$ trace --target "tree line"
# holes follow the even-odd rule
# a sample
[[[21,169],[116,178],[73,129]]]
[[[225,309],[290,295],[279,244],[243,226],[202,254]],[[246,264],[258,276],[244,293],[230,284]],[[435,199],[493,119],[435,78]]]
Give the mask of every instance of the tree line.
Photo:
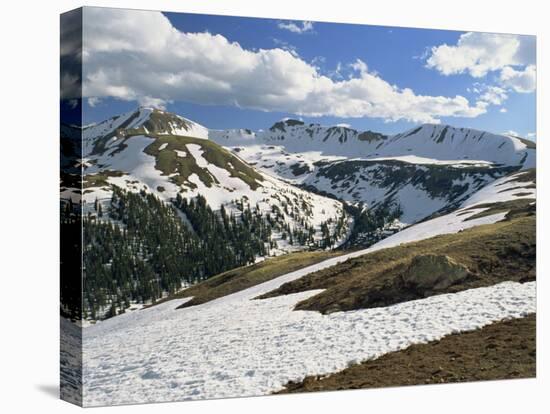
[[[322,240],[314,240],[315,228],[299,220],[300,227],[291,228],[279,211],[273,210],[268,214],[241,201],[237,210],[238,215],[222,206],[219,211],[213,211],[202,195],[190,200],[178,194],[171,204],[161,201],[155,195],[142,191],[134,194],[113,185],[112,198],[106,207],[99,201],[94,202],[93,209],[83,219],[83,318],[96,320],[107,318],[120,313],[132,303],[143,303],[154,302],[166,295],[174,293],[187,284],[193,284],[227,270],[252,263],[260,256],[267,256],[276,245],[272,237],[274,232],[279,232],[289,243],[316,248],[330,248],[345,229],[344,216],[334,223],[330,220],[321,225]]]

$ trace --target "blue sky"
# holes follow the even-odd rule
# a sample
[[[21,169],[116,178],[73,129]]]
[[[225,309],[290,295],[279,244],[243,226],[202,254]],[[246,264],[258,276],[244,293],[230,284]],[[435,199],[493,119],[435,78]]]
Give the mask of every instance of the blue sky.
[[[177,77],[179,60],[175,59],[173,67],[166,63],[172,57],[168,51],[162,51],[165,68],[157,73],[155,65],[160,59],[154,41],[148,45],[122,46],[115,51],[95,40],[89,42],[91,52],[102,58],[90,64],[90,74],[103,72],[109,61],[139,59],[144,80],[138,83],[130,67],[119,67],[111,78],[118,79],[102,89],[90,86],[91,92],[84,104],[83,119],[85,125],[134,108],[145,99],[212,128],[266,128],[282,118],[291,117],[324,124],[348,124],[357,129],[396,133],[425,121],[415,110],[426,95],[426,113],[432,112],[428,120],[497,132],[514,131],[522,136],[535,137],[535,97],[533,76],[529,77],[528,69],[532,67],[534,75],[534,44],[531,37],[486,38],[481,34],[467,35],[463,32],[329,23],[318,23],[177,13],[166,13],[167,23],[157,16],[162,25],[185,34],[209,32],[205,39],[187,39],[202,52],[185,59],[194,61],[194,67],[207,68],[208,81],[242,85],[242,99],[238,85],[230,92],[216,89],[214,95],[220,93],[221,106],[195,91],[189,91],[189,84],[174,83],[174,88],[162,87],[155,91],[155,76],[159,77],[159,85],[167,79]],[[223,59],[214,66],[210,60],[201,66],[201,56],[234,51],[215,35],[221,35],[228,43],[237,42],[240,47],[237,52],[255,59],[259,50],[282,49],[291,55],[286,73],[293,73],[294,66],[308,71],[314,67],[316,77],[322,76],[330,80],[332,91],[320,94],[311,92],[318,87],[313,83],[302,103],[292,89],[300,89],[300,84],[288,86],[287,97],[277,98],[276,102],[261,100],[257,102],[249,96],[256,86],[247,84],[246,77],[225,77],[235,64],[225,67]],[[266,63],[261,75],[249,78],[251,84],[258,83],[259,94],[278,93],[276,81],[271,85],[274,63]],[[369,85],[395,86],[399,94],[406,88],[412,91],[411,102],[400,108],[406,96],[396,95],[386,102],[382,92],[371,98]],[[348,108],[342,101],[349,97],[361,99],[373,99],[372,110],[359,104]],[[167,33],[168,41],[159,36],[159,43],[178,53],[178,38]],[[365,78],[365,83],[353,90],[355,83],[344,84],[354,78]],[[96,36],[105,43],[117,33],[106,32]],[[309,108],[312,99],[328,100],[319,107]],[[468,99],[468,104],[451,101],[458,96]],[[343,106],[333,113],[330,102],[336,102]],[[437,97],[448,99],[441,109]],[[504,57],[496,62],[492,52],[498,53]],[[474,50],[478,60],[467,61]],[[142,30],[138,21],[131,30]],[[319,111],[321,116],[311,116],[311,111]],[[460,116],[464,104],[467,116]],[[119,97],[109,96],[114,89]],[[123,18],[134,19],[130,13]],[[97,33],[106,28],[98,26]],[[358,60],[367,66],[358,66]],[[305,108],[303,114],[295,114]],[[142,63],[149,58],[150,64]],[[152,72],[146,79],[147,70]],[[154,53],[145,49],[155,49]]]

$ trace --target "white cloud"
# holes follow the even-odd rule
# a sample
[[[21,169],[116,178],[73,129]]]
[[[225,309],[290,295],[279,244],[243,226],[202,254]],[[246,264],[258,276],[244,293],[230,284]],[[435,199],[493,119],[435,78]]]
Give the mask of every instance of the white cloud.
[[[368,69],[367,64],[360,59],[356,59],[356,61],[350,65],[351,68],[356,71],[359,72],[360,75],[368,74]]]
[[[310,64],[319,72],[323,69],[322,68],[326,63],[326,58],[322,56],[316,56],[311,60]]]
[[[218,34],[181,32],[173,27],[165,16],[157,12],[95,8],[84,8],[84,51],[83,95],[89,98],[111,97],[162,106],[168,102],[180,100],[200,104],[230,105],[266,111],[278,111],[307,116],[368,117],[382,118],[387,121],[406,120],[416,122],[438,122],[440,117],[475,117],[486,112],[488,102],[481,100],[471,104],[465,97],[458,95],[454,97],[419,95],[410,89],[390,84],[375,73],[370,72],[364,62],[358,60],[351,65],[356,74],[348,79],[336,80],[320,74],[316,66],[303,60],[296,54],[280,48],[248,50]]]
[[[498,111],[501,113],[507,113],[507,109],[506,108],[502,108]]]
[[[343,67],[343,66],[341,62],[338,62],[335,69],[332,71],[330,71],[326,74],[332,79],[343,79],[343,73],[342,75]]]
[[[87,100],[88,104],[90,107],[94,107],[100,103],[101,99],[97,97],[89,97]]]
[[[282,49],[287,51],[296,56],[298,56],[297,48],[291,44],[281,39],[275,38],[273,38],[273,43],[278,47]]]
[[[421,54],[415,55],[413,55],[412,59],[424,61],[425,60],[429,57],[431,52],[431,48],[429,47],[425,47]]]
[[[445,44],[433,47],[426,63],[427,67],[435,69],[445,75],[467,73],[476,78],[485,76],[488,72],[500,70],[508,66],[527,65],[535,63],[535,37],[529,36],[470,32],[461,35],[456,45],[449,45]]]
[[[497,86],[487,86],[484,92],[480,95],[479,99],[493,105],[501,105],[508,97],[506,90]]]
[[[161,98],[157,98],[149,96],[141,96],[137,99],[140,105],[149,107],[153,107],[161,109],[166,109],[166,104],[171,102],[173,101],[169,99],[167,100]]]
[[[347,123],[339,123],[334,126],[346,128],[351,128],[351,124]]]
[[[535,66],[536,54],[535,36],[527,36],[470,32],[461,35],[456,45],[443,44],[432,48],[431,53],[427,59],[426,66],[437,70],[444,75],[452,75],[466,73],[475,78],[481,78],[491,72],[498,72],[499,87],[493,87],[521,93],[529,93],[536,90],[536,70]],[[507,98],[505,91],[498,93],[488,91],[479,98],[498,106]],[[478,92],[478,88],[474,86],[473,91]]]
[[[523,70],[516,70],[509,66],[503,68],[500,75],[500,79],[501,83],[517,92],[524,93],[534,92],[536,88],[536,70],[534,65],[529,65]]]
[[[295,33],[300,34],[313,30],[313,23],[309,21],[304,21],[300,24],[295,22],[279,22],[278,25],[279,28],[285,30]]]

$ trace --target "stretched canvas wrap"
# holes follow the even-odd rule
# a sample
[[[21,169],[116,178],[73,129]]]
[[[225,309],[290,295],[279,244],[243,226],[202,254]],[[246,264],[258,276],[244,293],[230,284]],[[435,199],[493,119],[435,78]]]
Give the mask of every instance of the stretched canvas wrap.
[[[468,381],[535,377],[536,213],[535,36],[517,35],[86,7],[61,15],[61,398],[84,407]]]

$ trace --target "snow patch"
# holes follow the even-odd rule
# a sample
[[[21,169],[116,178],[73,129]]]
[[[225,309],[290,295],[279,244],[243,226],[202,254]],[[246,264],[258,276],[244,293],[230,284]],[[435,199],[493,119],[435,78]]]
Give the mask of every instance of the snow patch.
[[[496,180],[481,189],[465,201],[460,207],[463,208],[474,206],[477,204],[489,204],[529,198],[536,198],[536,188],[529,188],[527,187],[533,187],[534,182],[530,181],[523,182],[513,180],[525,172],[519,172],[519,173],[504,177]]]
[[[523,317],[536,311],[536,283],[505,282],[494,286],[435,296],[388,307],[336,313],[326,316],[316,312],[292,311],[297,302],[317,294],[318,290],[263,300],[252,300],[242,295],[217,302],[178,310],[174,308],[183,301],[173,301],[145,310],[122,315],[123,323],[107,321],[84,329],[84,402],[86,406],[264,395],[281,389],[289,381],[298,381],[309,375],[321,375],[339,371],[358,361],[376,358],[386,353],[406,349],[409,345],[437,340],[448,334],[473,330],[503,319]]]

